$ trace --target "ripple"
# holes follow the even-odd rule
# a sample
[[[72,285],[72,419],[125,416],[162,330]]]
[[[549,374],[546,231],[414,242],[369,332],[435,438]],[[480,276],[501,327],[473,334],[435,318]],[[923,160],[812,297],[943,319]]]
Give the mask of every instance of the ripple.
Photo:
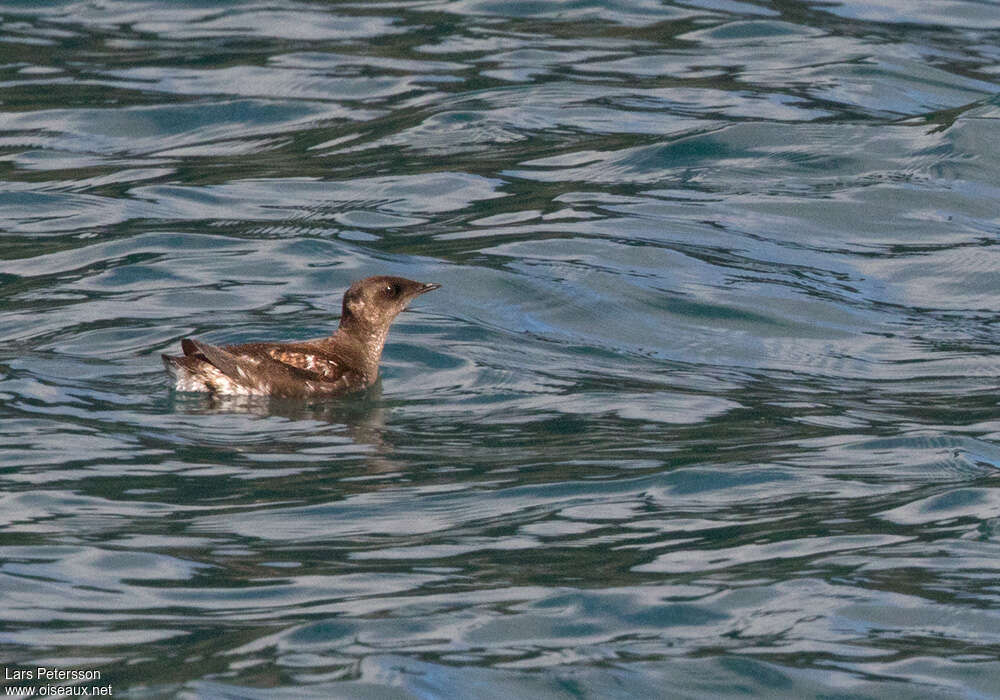
[[[643,26],[664,21],[676,21],[698,14],[685,8],[665,6],[652,0],[637,0],[630,2],[615,1],[608,3],[595,0],[585,0],[581,2],[559,2],[552,4],[541,2],[513,3],[502,0],[463,0],[430,7],[462,15],[545,19],[566,22],[597,20],[619,23],[628,26]]]
[[[141,18],[136,25],[136,30],[170,38],[180,38],[186,40],[231,36],[243,37],[254,36],[292,40],[356,40],[360,38],[371,38],[395,34],[404,30],[394,26],[395,22],[392,18],[373,16],[344,16],[321,12],[307,12],[301,8],[291,11],[253,9],[230,11],[216,16],[214,12],[196,18],[187,13],[180,16],[171,12],[158,20],[148,17]]]
[[[978,3],[959,0],[938,2],[926,7],[912,7],[889,0],[880,0],[870,3],[843,2],[834,7],[824,9],[824,11],[855,19],[879,22],[929,25],[933,27],[974,27],[978,29],[995,28],[999,25],[995,16]]]
[[[28,137],[40,133],[48,137],[42,144],[48,150],[102,155],[127,153],[143,154],[220,139],[246,138],[299,128],[321,119],[343,118],[351,114],[350,110],[304,102],[282,103],[265,100],[223,100],[215,103],[173,104],[127,107],[123,109],[55,109],[5,115],[1,125],[8,139],[21,133]],[[135,77],[147,82],[155,78],[157,72],[153,70],[147,74],[140,74]]]

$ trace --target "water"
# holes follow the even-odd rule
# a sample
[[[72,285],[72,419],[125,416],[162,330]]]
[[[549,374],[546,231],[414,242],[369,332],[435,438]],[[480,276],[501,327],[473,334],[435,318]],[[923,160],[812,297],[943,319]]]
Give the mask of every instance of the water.
[[[6,669],[97,669],[116,696],[204,698],[1000,697],[1000,438],[997,343],[1000,255],[1000,10],[992,3],[654,1],[317,3],[48,2],[0,4],[0,659]],[[381,272],[441,283],[392,329],[380,385],[364,396],[323,403],[218,400],[171,392],[158,358],[189,335],[217,343],[320,336],[335,327],[341,293],[352,280]]]

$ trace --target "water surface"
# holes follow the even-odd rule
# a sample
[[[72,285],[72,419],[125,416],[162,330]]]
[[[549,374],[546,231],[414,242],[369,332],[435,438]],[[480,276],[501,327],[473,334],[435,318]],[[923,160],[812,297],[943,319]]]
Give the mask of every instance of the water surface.
[[[871,697],[1000,697],[1000,431],[995,344],[1000,302],[1000,12],[990,3],[649,1],[319,3],[51,2],[0,3],[0,655],[6,667],[98,669],[117,695],[140,698],[305,697]],[[172,392],[158,358],[190,335],[215,343],[317,337],[335,328],[342,292],[353,279],[384,273],[443,283],[393,326],[379,386],[359,397],[321,403],[220,399]]]

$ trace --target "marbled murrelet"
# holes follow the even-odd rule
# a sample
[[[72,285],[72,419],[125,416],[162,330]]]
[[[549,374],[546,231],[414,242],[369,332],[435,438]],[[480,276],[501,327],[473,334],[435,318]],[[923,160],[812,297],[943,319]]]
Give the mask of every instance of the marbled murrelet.
[[[344,295],[339,329],[329,337],[297,342],[264,342],[217,346],[191,339],[180,341],[184,356],[162,355],[164,364],[175,379],[177,390],[225,394],[288,397],[333,396],[366,388],[377,380],[379,363],[390,325],[397,315],[417,296],[440,287],[437,283],[422,283],[399,277],[375,276],[353,283]]]

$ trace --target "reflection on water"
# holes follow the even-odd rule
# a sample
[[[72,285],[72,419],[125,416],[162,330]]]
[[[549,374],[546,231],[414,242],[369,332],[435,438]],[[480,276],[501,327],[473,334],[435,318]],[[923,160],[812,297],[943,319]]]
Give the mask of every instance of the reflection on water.
[[[347,453],[364,458],[361,462],[369,474],[403,471],[406,463],[392,461],[393,444],[385,438],[387,430],[386,415],[388,406],[382,401],[381,380],[365,391],[335,400],[311,401],[240,395],[214,395],[180,392],[171,392],[166,410],[193,416],[201,415],[206,417],[246,415],[264,421],[280,420],[269,440],[278,435],[285,435],[284,425],[292,424],[308,431],[307,425],[336,430],[337,440],[331,444],[331,435],[327,434],[321,443],[311,447],[293,448],[297,459],[314,459],[321,464],[325,459]],[[288,451],[279,448],[272,457],[260,453],[272,451],[254,439],[253,458],[263,461],[285,462],[291,456]]]
[[[486,0],[371,5],[54,2],[0,5],[0,169],[0,653],[12,667],[98,668],[117,693],[145,696],[659,697],[667,687],[683,697],[994,697],[1000,676],[996,578],[1000,513],[996,340],[1000,35],[995,8],[976,2],[792,4],[657,1],[509,3]],[[346,285],[371,273],[439,280],[445,287],[392,328],[379,385],[361,396],[309,403],[171,393],[158,357],[188,335],[218,343],[309,338],[332,332]]]

